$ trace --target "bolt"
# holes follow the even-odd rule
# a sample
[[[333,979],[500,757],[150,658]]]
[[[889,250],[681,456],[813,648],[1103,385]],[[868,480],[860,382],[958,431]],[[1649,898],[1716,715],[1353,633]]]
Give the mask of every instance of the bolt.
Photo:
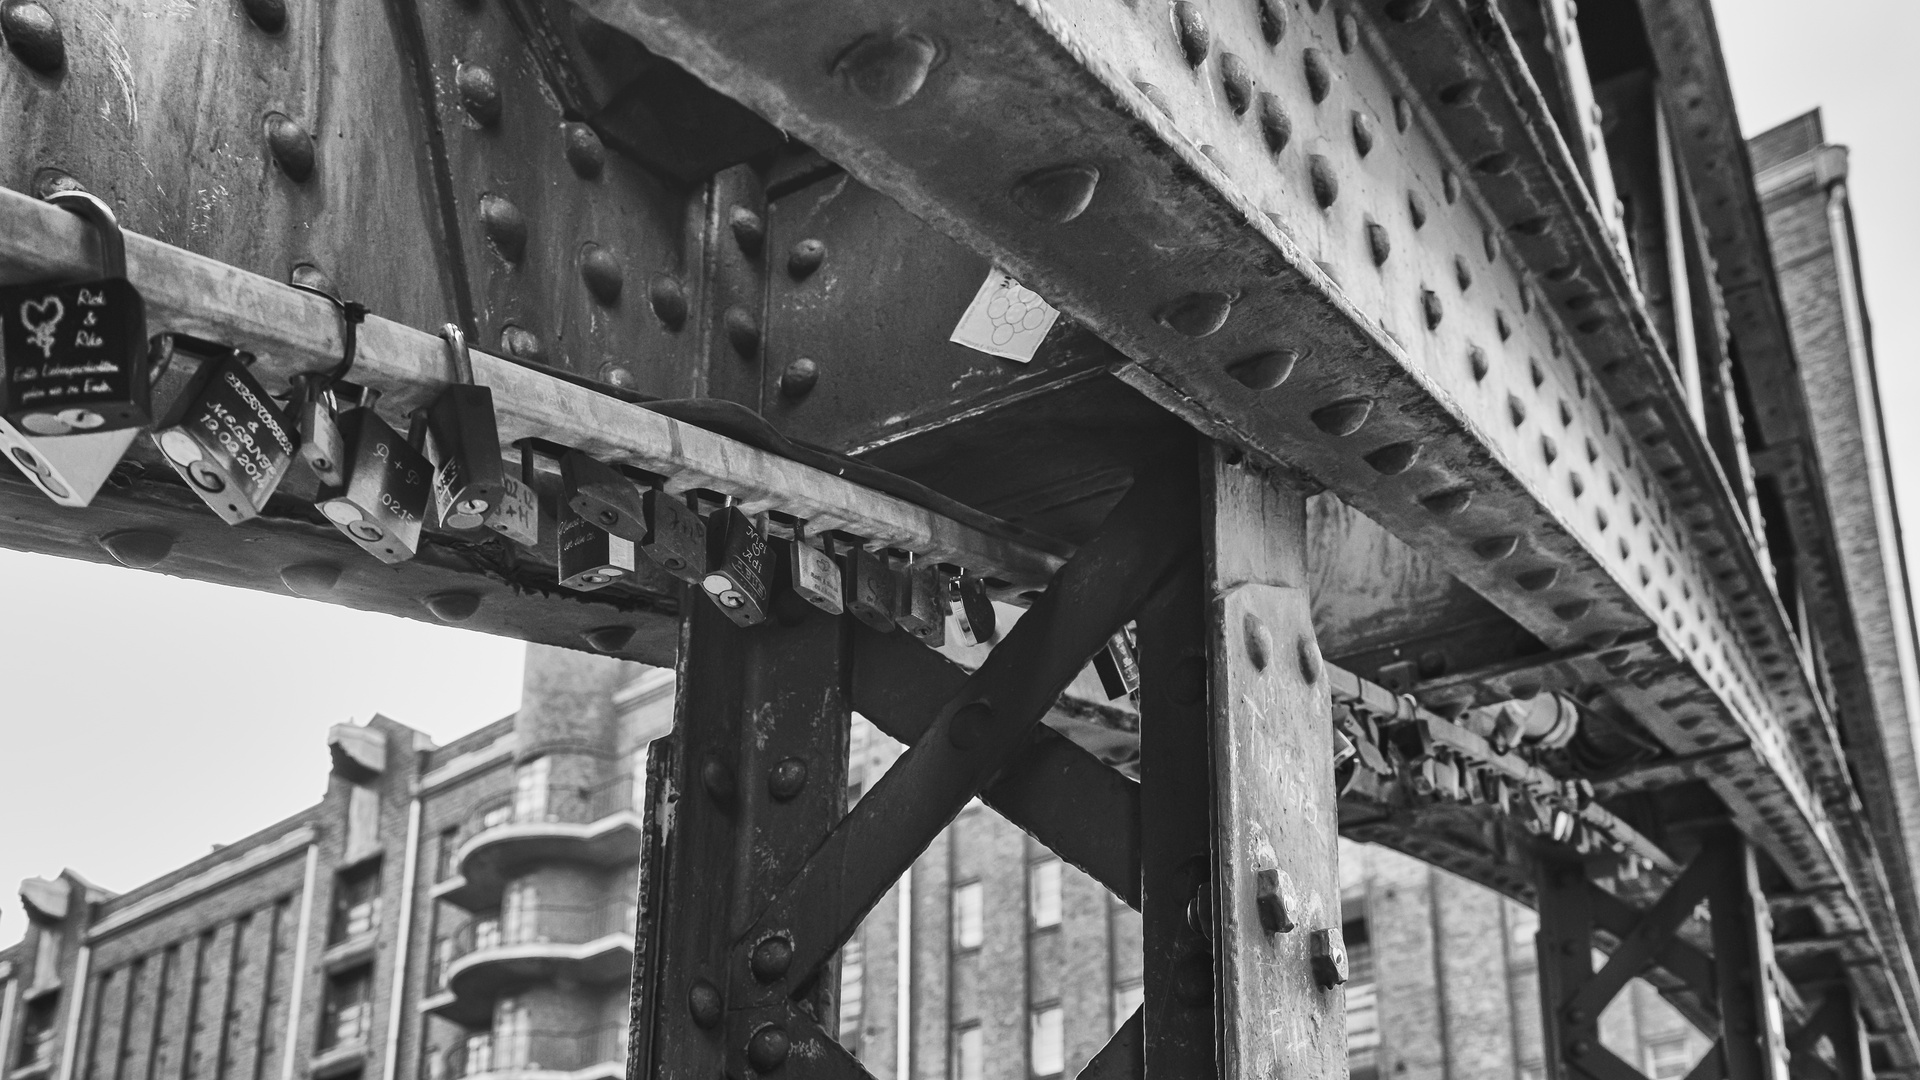
[[[710,1029],[717,1025],[721,1018],[723,1006],[719,990],[707,979],[696,979],[688,991],[688,1010],[695,1024],[704,1029]]]
[[[951,745],[956,749],[963,751],[971,750],[984,738],[994,719],[991,703],[982,700],[968,703],[953,714],[949,722],[948,738]]]
[[[1374,404],[1370,398],[1349,398],[1337,401],[1316,410],[1308,417],[1314,425],[1325,433],[1338,437],[1347,437],[1359,431],[1369,419]]]
[[[769,1023],[761,1025],[751,1034],[746,1051],[749,1063],[757,1073],[767,1073],[779,1068],[787,1058],[790,1050],[789,1037],[782,1027]]]
[[[1308,160],[1309,179],[1316,203],[1322,209],[1330,208],[1339,197],[1339,182],[1331,161],[1323,155],[1311,154]]]
[[[284,29],[287,21],[287,10],[284,0],[241,0],[243,9],[251,21],[260,29],[269,34],[278,34]]]
[[[1263,930],[1270,936],[1291,931],[1296,925],[1290,913],[1292,905],[1282,890],[1278,868],[1264,867],[1255,870],[1256,908]]]
[[[564,149],[564,154],[569,164],[580,177],[587,179],[597,178],[603,170],[605,161],[605,149],[600,137],[587,124],[579,122],[567,122],[562,125]]]
[[[1230,316],[1234,297],[1225,292],[1194,292],[1164,307],[1156,316],[1156,320],[1168,328],[1187,337],[1196,338],[1206,337],[1219,330]]]
[[[581,247],[580,262],[580,272],[587,289],[594,298],[604,305],[610,306],[617,302],[623,289],[624,273],[621,263],[611,251],[593,242],[587,242]]]
[[[1100,170],[1090,165],[1068,164],[1040,169],[1028,174],[1015,184],[1010,193],[1012,201],[1031,217],[1048,224],[1065,224],[1074,220],[1086,210],[1100,181]]]
[[[1235,116],[1245,115],[1254,100],[1254,80],[1248,64],[1235,53],[1223,53],[1220,64],[1224,95],[1227,103]]]
[[[776,934],[763,940],[754,948],[750,958],[750,968],[755,978],[762,983],[771,983],[784,978],[791,965],[793,957],[793,947],[789,938]]]
[[[1280,99],[1275,94],[1263,92],[1259,96],[1260,109],[1259,122],[1269,153],[1278,155],[1290,141],[1292,131],[1291,121]]]
[[[518,264],[524,257],[527,243],[528,227],[525,216],[509,199],[492,193],[482,194],[480,205],[480,216],[485,233],[498,254],[508,262]]]
[[[766,229],[764,218],[758,213],[746,207],[736,205],[731,208],[729,219],[730,229],[740,250],[749,257],[757,257],[764,248]]]
[[[669,331],[678,331],[684,326],[688,312],[688,301],[684,287],[679,279],[669,274],[661,273],[653,276],[649,283],[649,302],[657,318]]]
[[[869,34],[855,41],[835,63],[835,71],[874,106],[885,109],[896,108],[911,100],[920,91],[939,53],[931,40],[916,34],[885,35]]]
[[[1348,978],[1348,959],[1340,928],[1314,930],[1311,939],[1310,950],[1311,964],[1316,980],[1323,989],[1331,989],[1345,983]]]
[[[1258,391],[1265,391],[1273,389],[1284,383],[1290,376],[1300,356],[1295,350],[1283,349],[1255,354],[1234,363],[1227,368],[1227,373],[1247,388]]]
[[[723,805],[733,802],[736,792],[733,772],[725,763],[714,757],[708,757],[702,765],[701,775],[703,786],[714,801]]]
[[[279,111],[267,112],[263,120],[264,135],[272,156],[284,174],[295,183],[305,182],[311,176],[315,163],[315,146],[310,134],[296,121]]]
[[[1329,94],[1331,85],[1331,74],[1325,54],[1319,48],[1309,47],[1303,50],[1303,66],[1311,100],[1316,104],[1323,102]]]
[[[52,75],[63,68],[65,60],[64,37],[58,21],[50,10],[36,0],[4,0],[0,5],[0,35],[4,37],[9,48],[27,67],[43,75]]]
[[[808,778],[808,767],[805,761],[798,757],[788,757],[776,763],[769,772],[768,789],[772,798],[779,802],[787,802],[798,796],[804,788]]]
[[[803,397],[812,391],[818,381],[818,364],[810,358],[801,357],[793,360],[787,364],[780,378],[780,390],[783,396],[796,399]]]
[[[491,71],[484,66],[462,64],[457,69],[455,82],[465,110],[481,127],[493,127],[500,121],[502,109],[501,96],[497,82]]]
[[[824,260],[826,249],[824,242],[818,239],[808,238],[797,241],[790,251],[787,268],[790,277],[797,281],[806,279],[819,269]]]
[[[1173,5],[1173,16],[1180,45],[1184,56],[1190,67],[1198,69],[1205,60],[1210,50],[1210,33],[1197,6],[1189,0],[1177,0]]]

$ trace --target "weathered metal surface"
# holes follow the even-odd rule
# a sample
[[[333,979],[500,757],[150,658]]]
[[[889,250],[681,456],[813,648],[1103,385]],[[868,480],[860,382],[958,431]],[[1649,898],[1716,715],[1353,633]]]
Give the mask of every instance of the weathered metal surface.
[[[1701,857],[1714,861],[1707,894],[1714,948],[1716,981],[1722,1024],[1720,1046],[1728,1076],[1758,1080],[1785,1080],[1787,1074],[1785,1034],[1767,911],[1757,875],[1754,850],[1747,840],[1729,827],[1703,833]]]

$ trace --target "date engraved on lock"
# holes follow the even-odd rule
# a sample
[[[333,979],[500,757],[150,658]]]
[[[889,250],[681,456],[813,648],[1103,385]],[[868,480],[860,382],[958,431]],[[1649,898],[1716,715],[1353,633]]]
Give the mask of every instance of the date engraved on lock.
[[[204,362],[154,434],[154,441],[173,468],[205,504],[230,525],[257,517],[286,474],[300,443],[287,418],[235,355]]]
[[[432,468],[427,459],[367,406],[344,413],[338,420],[344,443],[350,449],[345,489],[324,490],[318,505],[324,515],[359,546],[384,562],[397,563],[411,559],[418,549],[423,517],[429,505]]]

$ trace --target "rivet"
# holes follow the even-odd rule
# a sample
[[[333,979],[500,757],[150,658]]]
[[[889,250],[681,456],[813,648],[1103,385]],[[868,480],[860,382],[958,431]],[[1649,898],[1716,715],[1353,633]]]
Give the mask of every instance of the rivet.
[[[1299,358],[1299,354],[1290,348],[1259,353],[1235,362],[1227,368],[1227,373],[1242,385],[1255,391],[1266,391],[1278,387],[1289,378]]]
[[[1441,324],[1443,317],[1443,310],[1441,300],[1437,293],[1430,289],[1423,288],[1420,293],[1420,300],[1424,321],[1429,330],[1435,329]]]
[[[304,598],[315,599],[327,596],[337,583],[341,573],[339,566],[323,563],[308,563],[288,566],[280,570],[279,577],[289,591]]]
[[[1254,98],[1254,80],[1250,68],[1237,54],[1223,53],[1220,64],[1225,100],[1235,116],[1244,115],[1252,105]]]
[[[1280,886],[1278,869],[1274,867],[1262,867],[1255,870],[1256,911],[1264,932],[1269,936],[1289,932],[1296,927],[1290,910],[1292,906]]]
[[[1168,696],[1175,704],[1183,706],[1195,706],[1205,701],[1207,689],[1208,675],[1207,665],[1203,657],[1190,655],[1183,658],[1174,665],[1168,676]]]
[[[1523,424],[1527,415],[1526,405],[1517,397],[1509,394],[1508,401],[1508,411],[1511,424],[1517,428]]]
[[[1480,158],[1474,165],[1475,170],[1485,174],[1494,175],[1503,174],[1511,170],[1517,162],[1517,157],[1514,153],[1507,151],[1497,151]]]
[[[496,251],[508,262],[518,264],[525,256],[528,228],[525,216],[510,200],[495,194],[487,193],[482,195],[480,203],[480,216],[485,233]]]
[[[1405,98],[1397,94],[1392,96],[1391,101],[1396,130],[1403,133],[1409,128],[1411,121],[1411,106]]]
[[[1316,203],[1322,210],[1332,206],[1339,196],[1339,184],[1333,165],[1324,155],[1312,154],[1308,160],[1309,177]]]
[[[791,966],[793,951],[792,942],[784,936],[776,935],[764,939],[754,947],[750,959],[750,968],[756,979],[764,983],[770,983],[783,978]]]
[[[739,304],[728,307],[723,316],[725,331],[730,343],[738,355],[745,359],[753,359],[757,354],[760,346],[761,334],[757,321],[751,312]]]
[[[101,546],[121,565],[136,569],[150,569],[167,558],[175,541],[172,535],[158,531],[137,529],[114,532],[100,538]]]
[[[1542,451],[1546,464],[1551,466],[1556,459],[1558,452],[1556,443],[1550,436],[1542,435]]]
[[[818,381],[818,365],[813,359],[800,357],[789,362],[782,372],[780,379],[780,390],[783,396],[796,399],[805,396],[813,390]]]
[[[1508,534],[1483,538],[1474,542],[1473,549],[1476,555],[1484,560],[1495,561],[1510,557],[1517,549],[1520,538],[1516,535]]]
[[[1574,263],[1567,263],[1549,268],[1544,275],[1550,282],[1561,283],[1569,280],[1576,274],[1578,269]],[[1587,303],[1591,303],[1590,296]],[[1569,306],[1573,306],[1570,300]]]
[[[544,346],[539,336],[534,332],[516,324],[508,323],[503,326],[500,335],[500,346],[507,355],[516,359],[538,362],[544,362],[546,358]]]
[[[1387,16],[1395,21],[1405,23],[1415,21],[1427,14],[1431,7],[1432,0],[1389,0],[1384,9]]]
[[[1484,229],[1482,235],[1483,251],[1487,261],[1492,262],[1496,260],[1498,254],[1497,239],[1492,229]]]
[[[1350,13],[1341,13],[1336,22],[1336,36],[1339,47],[1343,54],[1351,54],[1356,46],[1357,42],[1358,28],[1357,19]]]
[[[964,751],[973,749],[986,735],[993,722],[994,714],[990,703],[983,700],[977,700],[964,705],[953,714],[949,723],[948,737],[951,745],[956,749]]]
[[[809,770],[805,761],[797,757],[788,757],[776,763],[769,772],[768,781],[769,794],[776,802],[787,802],[798,796],[806,785]]]
[[[1324,433],[1338,437],[1347,437],[1359,431],[1369,418],[1373,405],[1372,399],[1361,397],[1340,400],[1319,408],[1310,414],[1310,421]]]
[[[1511,335],[1511,328],[1503,311],[1495,311],[1496,332],[1503,342],[1509,339]]]
[[[1201,144],[1198,149],[1218,168],[1223,172],[1229,172],[1228,164],[1216,147],[1210,144]]]
[[[1172,12],[1179,43],[1186,61],[1191,68],[1199,68],[1210,52],[1211,39],[1210,33],[1196,4],[1188,0],[1176,0],[1172,7]]]
[[[716,757],[709,756],[702,764],[701,771],[702,785],[712,800],[723,806],[731,803],[737,792],[732,769]]]
[[[331,294],[335,292],[332,280],[323,270],[311,263],[302,262],[294,265],[289,272],[289,283]]]
[[[1250,611],[1245,614],[1243,622],[1243,638],[1248,661],[1256,671],[1264,671],[1271,659],[1273,643],[1271,633],[1256,613]]]
[[[1568,622],[1576,621],[1583,617],[1591,610],[1592,601],[1581,599],[1557,605],[1553,610],[1557,617]]]
[[[1471,288],[1473,281],[1471,270],[1463,259],[1456,256],[1454,262],[1456,281],[1460,291],[1465,292]]]
[[[457,69],[455,82],[465,111],[482,127],[494,127],[501,119],[502,105],[498,83],[489,68],[480,65],[460,64]]]
[[[1135,80],[1134,84],[1137,88],[1157,110],[1170,119],[1174,116],[1171,102],[1157,85],[1149,82]]]
[[[1048,224],[1061,225],[1075,220],[1088,208],[1098,186],[1100,172],[1096,167],[1080,164],[1065,164],[1037,170],[1026,175],[1015,184],[1010,193],[1011,200],[1032,218]]]
[[[1155,315],[1156,321],[1182,335],[1193,338],[1205,337],[1219,330],[1230,316],[1234,297],[1222,292],[1206,291],[1192,293],[1168,304]]]
[[[1264,92],[1259,95],[1259,122],[1267,148],[1271,154],[1279,154],[1290,141],[1292,131],[1291,121],[1281,100],[1275,94]]]
[[[52,75],[63,68],[65,60],[64,37],[58,21],[50,10],[36,0],[4,0],[0,5],[0,36],[4,36],[9,49],[29,68],[43,75]]]
[[[422,602],[437,619],[449,623],[461,623],[472,617],[481,605],[482,597],[476,593],[463,591],[438,593],[427,597]]]
[[[1357,154],[1363,158],[1369,155],[1374,145],[1375,138],[1372,120],[1367,114],[1359,110],[1354,110],[1351,115],[1350,128]]]
[[[283,173],[295,183],[302,183],[311,177],[315,163],[315,146],[310,134],[295,120],[280,111],[270,111],[263,117],[263,131],[271,154]]]
[[[1329,95],[1331,83],[1331,75],[1327,60],[1321,49],[1309,47],[1303,50],[1303,64],[1305,76],[1311,99],[1315,104],[1321,103]]]
[[[790,251],[787,266],[788,275],[796,281],[805,279],[818,270],[823,263],[827,248],[822,240],[807,238],[796,242]]]
[[[632,389],[636,384],[637,380],[627,368],[612,360],[601,365],[598,371],[597,376],[601,382],[621,389]]]
[[[1455,516],[1465,511],[1471,503],[1473,493],[1471,488],[1459,487],[1436,492],[1420,499],[1422,505],[1432,513],[1442,516]]]
[[[587,124],[579,122],[567,122],[562,125],[564,154],[570,166],[577,175],[585,179],[596,179],[603,171],[605,160],[605,148],[598,134]]]
[[[582,637],[596,651],[609,654],[616,653],[625,648],[635,635],[636,631],[634,627],[614,625],[597,628],[583,632]]]
[[[1286,9],[1281,0],[1258,0],[1258,14],[1262,37],[1270,47],[1278,44],[1285,36],[1287,29],[1287,18]]]
[[[1551,230],[1553,224],[1551,219],[1545,216],[1534,216],[1516,222],[1511,226],[1513,231],[1529,237],[1536,237],[1544,235]]]
[[[1376,267],[1384,265],[1391,255],[1391,239],[1385,227],[1369,218],[1364,221],[1363,227],[1371,259]]]
[[[287,12],[285,0],[241,0],[241,5],[250,20],[261,30],[269,34],[278,34],[284,29],[287,21]]]
[[[720,992],[714,984],[705,979],[696,979],[688,991],[688,1011],[694,1023],[703,1029],[711,1029],[719,1023],[723,1008]]]
[[[758,213],[746,207],[736,205],[731,208],[729,215],[729,226],[739,249],[749,257],[757,257],[763,249],[766,235],[765,219]]]
[[[1575,1039],[1569,1046],[1569,1053],[1572,1057],[1581,1058],[1587,1056],[1591,1049],[1591,1043],[1584,1039]]]
[[[684,287],[677,277],[663,273],[654,275],[649,284],[649,302],[656,316],[667,329],[677,332],[684,326],[688,312],[688,302]]]
[[[938,55],[935,45],[924,36],[909,34],[869,34],[855,41],[841,56],[835,65],[836,72],[874,106],[884,109],[896,108],[908,102],[920,91]]]
[[[1438,93],[1439,101],[1445,106],[1456,107],[1472,105],[1477,101],[1484,87],[1483,80],[1470,77],[1443,87]]]
[[[620,262],[611,251],[593,242],[587,242],[582,247],[580,257],[580,273],[588,290],[597,301],[610,306],[617,302],[623,289],[624,271]]]
[[[790,1049],[789,1037],[783,1028],[770,1023],[759,1026],[750,1036],[747,1048],[747,1059],[756,1073],[767,1073],[779,1068],[787,1059]]]
[[[1487,356],[1484,350],[1477,346],[1471,346],[1468,351],[1468,358],[1471,373],[1476,382],[1483,381],[1489,369]]]
[[[1409,217],[1413,227],[1417,230],[1423,227],[1428,218],[1428,212],[1422,196],[1416,191],[1409,190],[1408,195],[1408,203]]]
[[[44,199],[58,192],[65,191],[84,191],[85,187],[76,177],[62,169],[50,166],[43,166],[35,171],[30,182],[29,190],[38,197]]]
[[[1422,444],[1411,442],[1401,442],[1387,445],[1365,455],[1364,460],[1380,474],[1390,476],[1405,472],[1417,462],[1423,451]]]
[[[1578,323],[1575,329],[1584,334],[1592,334],[1603,328],[1607,322],[1606,316],[1595,316]]]
[[[1558,580],[1559,570],[1555,567],[1546,567],[1519,573],[1514,580],[1522,589],[1532,592],[1542,591],[1550,587]]]

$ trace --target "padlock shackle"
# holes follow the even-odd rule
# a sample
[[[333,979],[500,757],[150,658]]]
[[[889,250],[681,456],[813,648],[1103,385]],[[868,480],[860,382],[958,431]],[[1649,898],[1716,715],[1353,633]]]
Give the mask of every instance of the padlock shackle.
[[[94,225],[101,249],[104,279],[122,279],[126,278],[125,244],[124,235],[111,208],[97,196],[83,190],[63,190],[50,193],[45,197],[46,201],[76,214]]]
[[[443,324],[440,335],[446,344],[446,349],[453,371],[453,382],[458,385],[472,385],[474,380],[470,353],[464,332],[457,324],[451,322]]]

